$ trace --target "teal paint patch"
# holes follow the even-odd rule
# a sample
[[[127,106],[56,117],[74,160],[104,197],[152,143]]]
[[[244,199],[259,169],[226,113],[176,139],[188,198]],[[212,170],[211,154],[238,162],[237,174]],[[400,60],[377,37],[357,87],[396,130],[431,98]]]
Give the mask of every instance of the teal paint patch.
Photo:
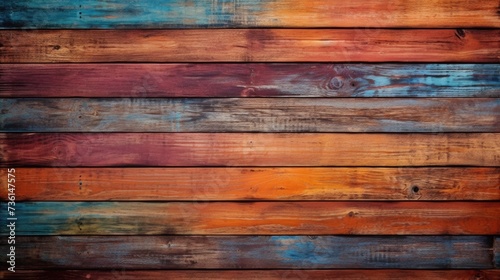
[[[15,28],[38,29],[56,29],[60,28],[83,29],[91,28],[100,29],[141,28],[145,29],[152,28],[181,28],[204,27],[232,27],[255,26],[260,12],[270,1],[232,0],[204,1],[170,0],[166,1],[155,0],[147,1],[126,1],[110,0],[106,1],[92,0],[73,1],[65,0],[21,0],[19,1],[1,1],[0,6],[0,28],[7,29]]]

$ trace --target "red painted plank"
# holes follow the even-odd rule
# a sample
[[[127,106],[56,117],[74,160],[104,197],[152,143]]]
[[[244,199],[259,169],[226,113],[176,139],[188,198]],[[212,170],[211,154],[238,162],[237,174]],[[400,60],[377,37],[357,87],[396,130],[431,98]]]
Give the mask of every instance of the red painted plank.
[[[324,64],[315,63],[295,64],[272,63],[260,64],[253,63],[223,64],[214,63],[206,64],[138,64],[0,64],[0,96],[17,97],[200,97],[500,97],[500,82],[498,78],[498,65],[494,64]]]
[[[0,272],[0,278],[5,279],[28,280],[51,279],[86,280],[91,279],[107,280],[126,279],[157,280],[169,279],[182,280],[232,280],[236,279],[259,280],[284,280],[288,279],[305,280],[329,280],[333,279],[340,280],[378,280],[382,279],[391,280],[399,280],[403,279],[408,280],[447,280],[451,279],[458,280],[495,280],[500,278],[500,270],[400,270],[396,269],[376,270],[257,270],[132,270],[118,267],[110,270],[19,270],[14,273]]]

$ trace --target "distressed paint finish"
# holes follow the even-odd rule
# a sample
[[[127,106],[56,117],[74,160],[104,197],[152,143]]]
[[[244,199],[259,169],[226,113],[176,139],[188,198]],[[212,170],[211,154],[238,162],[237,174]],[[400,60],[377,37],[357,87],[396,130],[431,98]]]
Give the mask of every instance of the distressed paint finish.
[[[440,0],[436,1],[396,0],[387,1],[377,0],[365,0],[351,3],[339,0],[310,0],[306,1],[294,0],[267,1],[243,0],[195,1],[180,0],[158,1],[113,1],[82,0],[76,2],[67,0],[20,0],[16,1],[3,1],[0,5],[0,28],[59,28],[64,29],[73,28],[141,28],[242,27],[431,27],[500,27],[498,12],[498,1],[492,0],[473,1],[463,0]]]
[[[390,268],[433,269],[493,269],[491,250],[492,237],[483,236],[418,236],[382,237],[302,236],[115,236],[82,236],[20,237],[17,249],[19,263],[28,263],[31,269],[104,269],[109,270],[118,268],[129,269],[295,269],[309,268],[322,269],[334,268],[369,269],[373,268],[386,269]],[[5,262],[7,254],[0,254],[0,261]],[[6,250],[6,244],[1,244],[0,249]]]
[[[313,235],[336,234],[363,235],[434,235],[438,234],[471,235],[477,234],[492,235],[500,233],[500,203],[490,202],[364,202],[209,202],[203,203],[193,202],[16,202],[17,217],[20,221],[16,227],[16,235],[200,235],[289,235],[302,234]],[[8,234],[7,228],[3,227],[0,232],[4,235]],[[6,202],[1,202],[2,207],[6,208]]]
[[[458,280],[471,280],[475,279],[494,280],[500,278],[500,270],[419,270],[385,269],[369,270],[365,269],[351,270],[344,269],[338,270],[235,270],[132,270],[122,268],[109,270],[23,270],[9,275],[9,279],[31,280],[48,279],[59,279],[78,280],[97,279],[101,280],[132,279],[152,280],[163,279],[190,280],[232,280],[236,279],[263,280],[304,279],[327,280],[359,280],[363,279],[370,280],[377,280],[381,279],[396,280],[404,279],[413,280],[447,280],[451,279]],[[7,273],[0,271],[0,277],[6,277]]]
[[[212,29],[190,29],[186,30],[35,30],[28,31],[16,30],[0,30],[0,63],[110,62],[304,62],[450,62],[477,63],[481,62],[496,63],[500,62],[500,29],[368,29],[360,35],[349,29],[228,29],[224,30]]]
[[[500,64],[326,64],[314,63],[296,64],[273,63],[257,64],[224,64],[213,64],[0,64],[0,96],[7,97],[190,97],[496,97],[500,97]]]
[[[447,167],[419,168],[192,168],[16,168],[16,201],[107,201],[111,200],[128,201],[214,201],[303,200],[407,200],[430,201],[477,200],[500,200],[500,168],[451,168]],[[0,184],[7,185],[7,169],[0,170]],[[1,188],[0,196],[3,200],[7,199],[7,188]]]
[[[500,165],[500,134],[490,133],[405,134],[374,134],[280,133],[273,134],[265,133],[1,133],[0,138],[0,150],[1,166],[7,167],[26,166],[80,166],[84,167],[129,166],[281,166],[445,166],[461,165],[495,167]]]
[[[96,99],[82,98],[0,98],[0,131],[5,132],[500,132],[500,98],[474,99],[404,99],[364,98],[360,99],[344,98],[340,99],[312,98],[268,99],[216,98],[190,99],[128,98],[113,99],[103,98]]]

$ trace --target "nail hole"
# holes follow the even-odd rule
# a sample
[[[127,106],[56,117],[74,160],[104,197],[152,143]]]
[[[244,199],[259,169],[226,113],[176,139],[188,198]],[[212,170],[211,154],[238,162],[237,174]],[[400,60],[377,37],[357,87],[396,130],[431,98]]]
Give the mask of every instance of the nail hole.
[[[417,193],[419,192],[419,187],[417,186],[413,186],[412,188],[412,192]]]
[[[78,118],[82,118],[82,116],[78,116]]]

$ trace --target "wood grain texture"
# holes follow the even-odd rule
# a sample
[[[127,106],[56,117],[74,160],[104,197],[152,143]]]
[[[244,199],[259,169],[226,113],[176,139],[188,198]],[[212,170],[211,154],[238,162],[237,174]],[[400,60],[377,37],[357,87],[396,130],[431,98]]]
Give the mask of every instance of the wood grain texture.
[[[156,98],[122,98],[118,99],[100,98],[96,99],[84,98],[0,98],[0,131],[5,132],[500,132],[500,98],[452,99],[407,99],[365,98],[361,99],[293,98],[284,99],[272,98],[245,99],[239,98],[196,98],[172,99]]]
[[[85,280],[90,279],[108,280],[125,279],[159,280],[164,279],[189,280],[232,280],[237,279],[260,280],[274,279],[275,280],[298,279],[311,280],[329,280],[333,279],[344,280],[378,280],[382,279],[397,280],[403,279],[418,280],[424,279],[429,280],[473,280],[477,279],[488,280],[497,280],[500,276],[500,270],[401,270],[397,269],[357,270],[348,270],[344,269],[334,270],[131,270],[119,267],[111,270],[22,270],[14,273],[4,272],[0,272],[1,279],[15,279],[28,280],[51,279]]]
[[[276,134],[258,133],[27,133],[1,133],[0,138],[0,164],[5,167],[30,166],[71,166],[94,167],[117,166],[309,166],[450,166],[458,165],[485,166],[500,166],[500,134],[486,133],[408,134],[344,134],[304,133],[294,134],[282,133]]]
[[[500,233],[500,202],[368,202],[362,202],[180,202],[16,202],[16,215],[21,222],[16,227],[16,235],[208,235],[311,235],[336,234],[359,235],[405,235],[409,234],[432,235],[444,234],[457,235],[494,235]],[[8,228],[4,227],[0,229],[2,235],[8,235]],[[1,202],[2,207],[7,207],[5,202]]]
[[[500,268],[500,237],[498,236],[497,235],[494,239],[493,244],[493,248],[494,260],[493,262],[496,268]]]
[[[500,62],[500,29],[369,29],[365,32],[358,33],[351,29],[207,29],[191,29],[187,30],[33,30],[29,31],[15,30],[0,30],[0,63],[106,62],[300,62],[470,62],[474,63],[483,62],[496,63]]]
[[[298,200],[415,200],[424,201],[443,200],[500,200],[500,168],[446,168],[435,167],[431,168],[15,168],[16,201],[106,201],[111,200],[134,201],[217,201]],[[7,169],[3,168],[0,171],[0,184],[7,186]],[[7,199],[7,188],[1,188],[0,196],[3,200]]]
[[[313,236],[153,236],[82,236],[20,237],[16,250],[19,263],[29,265],[30,269],[142,269],[303,269],[330,269],[334,268],[353,269],[373,268],[446,269],[493,269],[491,250],[492,237],[472,236],[431,236],[369,237]],[[0,261],[5,262],[7,254],[0,254]],[[2,251],[6,250],[7,244],[0,244]]]
[[[339,0],[322,1],[318,0],[302,1],[298,0],[262,1],[243,0],[201,1],[172,0],[168,1],[142,1],[126,2],[115,0],[110,1],[82,0],[77,2],[66,0],[45,0],[25,1],[5,1],[0,4],[0,27],[5,28],[54,28],[58,29],[79,28],[170,28],[215,27],[389,27],[462,27],[466,26],[483,27],[500,27],[500,21],[498,15],[498,0],[484,0],[480,2],[464,0],[440,0],[436,1],[398,0],[385,1],[375,0],[367,0],[350,3]]]
[[[0,64],[0,96],[5,97],[188,97],[496,97],[500,97],[499,64],[334,64],[312,63],[296,64],[272,63],[226,64],[214,63],[212,64]]]

